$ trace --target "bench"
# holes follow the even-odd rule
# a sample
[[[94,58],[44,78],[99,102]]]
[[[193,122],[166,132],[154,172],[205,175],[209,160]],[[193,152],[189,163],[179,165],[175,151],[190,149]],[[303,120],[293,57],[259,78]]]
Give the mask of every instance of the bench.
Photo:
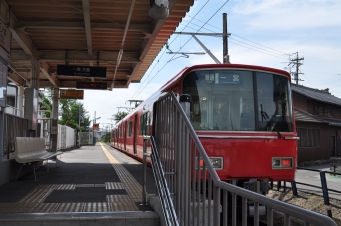
[[[45,138],[35,137],[16,137],[15,142],[15,159],[18,163],[22,163],[24,165],[22,165],[16,178],[16,181],[21,171],[22,167],[26,164],[30,164],[34,162],[45,161],[53,158],[63,153],[60,151],[54,152],[50,152],[46,151],[45,140]],[[36,179],[35,166],[33,165],[35,180],[36,182]]]

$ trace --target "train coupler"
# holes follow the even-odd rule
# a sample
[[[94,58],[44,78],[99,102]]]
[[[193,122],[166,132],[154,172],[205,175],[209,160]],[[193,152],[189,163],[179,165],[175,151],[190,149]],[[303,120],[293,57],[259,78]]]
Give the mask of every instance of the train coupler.
[[[244,183],[243,187],[248,190],[259,193],[265,195],[266,195],[271,188],[271,187],[267,180],[262,180],[250,179],[249,181],[245,182]]]

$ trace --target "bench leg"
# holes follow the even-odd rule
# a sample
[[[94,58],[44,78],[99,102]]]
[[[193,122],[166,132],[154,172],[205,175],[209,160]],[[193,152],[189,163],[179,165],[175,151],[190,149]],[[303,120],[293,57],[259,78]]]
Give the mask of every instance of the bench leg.
[[[20,169],[15,180],[16,182],[19,175],[24,164],[22,164]]]
[[[34,172],[35,181],[37,181],[36,178],[35,166],[36,165],[32,164]]]
[[[22,167],[26,164],[22,164],[20,169],[15,180],[16,182],[17,180],[17,179],[20,174]],[[34,172],[35,181],[37,181],[36,178],[35,166],[36,165],[32,164]],[[31,164],[30,162],[29,164]]]
[[[46,162],[47,168],[47,172],[45,173],[49,173],[49,168],[48,159],[46,160],[47,164]]]

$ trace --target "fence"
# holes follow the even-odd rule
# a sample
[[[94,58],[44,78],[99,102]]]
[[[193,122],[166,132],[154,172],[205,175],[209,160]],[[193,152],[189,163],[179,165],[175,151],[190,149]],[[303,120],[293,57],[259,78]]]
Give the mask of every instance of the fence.
[[[171,219],[167,224],[180,225],[227,225],[230,219],[233,225],[241,225],[246,226],[248,222],[248,203],[253,203],[253,209],[254,225],[259,225],[259,219],[262,206],[267,208],[267,225],[273,225],[274,211],[281,213],[284,222],[284,226],[290,226],[292,217],[302,221],[307,225],[312,224],[322,226],[336,226],[336,223],[329,217],[282,202],[221,181],[218,177],[209,160],[197,136],[174,94],[170,93],[159,99],[155,104],[154,113],[155,130],[153,134],[156,142],[152,142],[153,153],[151,154],[154,174],[158,176],[156,179],[164,213],[168,220],[174,213],[175,224]],[[241,201],[241,218],[237,218],[237,199]],[[162,174],[155,172],[155,164],[161,165]],[[159,182],[165,179],[165,186],[162,186]],[[228,208],[232,209],[229,215]]]
[[[14,115],[9,114],[5,114],[4,117],[4,131],[5,131],[3,135],[4,145],[3,155],[8,159],[10,159],[11,158],[10,153],[14,153],[15,149],[15,137],[26,137],[28,134],[28,120]]]
[[[3,136],[4,144],[3,156],[8,159],[14,158],[15,157],[10,154],[15,152],[15,137],[25,137],[29,136],[28,129],[28,120],[11,114],[5,114],[4,121],[4,132]],[[58,150],[70,148],[76,146],[75,130],[69,127],[61,125],[58,125],[58,139],[57,148]],[[42,123],[41,130],[41,136],[46,138],[47,149],[50,149],[50,136],[49,132],[45,133],[47,132],[49,127],[44,123]]]
[[[93,145],[93,132],[80,132],[80,145]]]
[[[67,149],[72,147],[76,146],[76,141],[75,130],[67,126],[62,125],[58,125],[58,131],[57,146],[57,150]]]
[[[292,186],[293,194],[297,196],[297,188],[296,184],[304,185],[305,186],[317,188],[322,190],[323,197],[324,199],[324,203],[325,205],[329,205],[329,191],[330,191],[341,194],[341,191],[330,189],[328,189],[326,178],[325,174],[328,173],[331,175],[337,175],[341,176],[341,173],[336,173],[334,168],[334,172],[325,171],[321,170],[310,169],[306,168],[301,168],[301,167],[297,169],[299,169],[303,170],[310,171],[318,172],[320,177],[321,182],[321,186],[322,187],[309,184],[299,182],[295,181],[291,182]]]

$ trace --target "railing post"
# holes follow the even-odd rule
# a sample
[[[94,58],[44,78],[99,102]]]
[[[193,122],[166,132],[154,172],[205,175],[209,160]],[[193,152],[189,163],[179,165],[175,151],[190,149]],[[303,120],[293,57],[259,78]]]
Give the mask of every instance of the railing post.
[[[143,178],[142,195],[142,205],[147,205],[146,198],[146,171],[147,167],[146,162],[146,158],[148,154],[146,148],[147,150],[147,142],[150,138],[150,136],[144,136],[143,145]]]
[[[291,181],[292,188],[293,194],[294,196],[298,196],[297,190],[296,183],[295,181]]]
[[[330,204],[329,202],[329,198],[327,184],[325,174],[326,173],[322,170],[321,172],[320,170],[320,176],[322,188],[324,200],[324,204],[326,205],[329,205]]]

